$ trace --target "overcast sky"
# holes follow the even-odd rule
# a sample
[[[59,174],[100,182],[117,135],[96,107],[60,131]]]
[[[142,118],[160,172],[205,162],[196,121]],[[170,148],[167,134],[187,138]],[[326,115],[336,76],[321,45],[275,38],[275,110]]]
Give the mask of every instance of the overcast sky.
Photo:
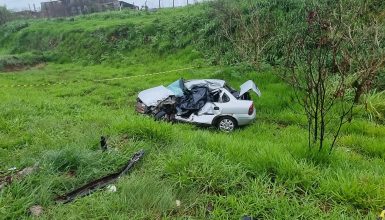
[[[0,5],[2,6],[6,6],[8,9],[16,11],[24,10],[28,10],[30,6],[33,11],[33,4],[35,4],[37,10],[40,10],[40,3],[42,2],[49,1],[51,0],[0,0]],[[136,5],[140,6],[144,5],[145,1],[146,0],[123,0],[129,3],[133,3]],[[151,8],[158,7],[158,0],[147,0],[147,5]],[[172,6],[172,0],[161,0],[161,6],[164,7],[168,7]],[[175,0],[175,5],[177,6],[181,6],[186,5],[187,0]],[[189,0],[189,3],[199,2],[203,0]]]

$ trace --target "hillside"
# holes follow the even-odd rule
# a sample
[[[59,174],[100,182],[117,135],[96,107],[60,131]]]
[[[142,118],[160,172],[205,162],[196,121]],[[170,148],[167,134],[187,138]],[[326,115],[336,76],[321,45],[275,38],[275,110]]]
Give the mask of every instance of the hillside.
[[[61,63],[78,63],[84,65],[106,63],[122,66],[131,61],[125,60],[128,54],[135,49],[147,49],[158,54],[169,53],[176,49],[184,48],[194,42],[199,41],[197,31],[201,31],[199,24],[204,24],[207,20],[207,16],[203,16],[206,10],[203,5],[186,9],[165,9],[158,12],[129,11],[100,13],[70,18],[62,18],[47,20],[31,20],[10,22],[0,28],[0,54],[7,55],[11,54],[21,62],[30,60],[36,57],[35,61],[53,61]],[[12,65],[12,59],[0,58],[0,63],[4,66],[8,63]]]
[[[239,219],[243,216],[252,216],[257,219],[371,219],[377,217],[385,203],[385,181],[383,172],[385,168],[385,126],[368,120],[366,113],[358,109],[352,122],[343,127],[338,145],[330,156],[328,152],[308,151],[307,122],[301,108],[293,99],[294,90],[276,75],[282,69],[266,63],[257,69],[244,63],[230,63],[225,55],[220,60],[212,42],[218,40],[213,32],[216,27],[211,16],[210,3],[182,8],[160,10],[156,12],[107,12],[65,19],[14,21],[0,27],[0,172],[14,167],[21,169],[38,164],[39,170],[0,189],[0,216],[4,219],[32,218],[29,212],[30,206],[39,205],[43,207],[42,219]],[[188,79],[205,78],[217,78],[226,80],[235,88],[250,79],[256,82],[262,92],[262,97],[253,97],[258,117],[254,123],[229,134],[220,132],[215,129],[180,123],[175,124],[159,121],[135,113],[135,104],[138,92],[150,87],[169,84],[180,78]],[[116,171],[139,149],[145,149],[145,157],[132,172],[116,181],[117,192],[100,191],[67,204],[56,204],[54,198],[88,182]],[[100,136],[108,136],[110,151],[102,152],[99,146]],[[95,80],[126,77],[130,78],[102,81]],[[195,69],[179,70],[191,67]]]

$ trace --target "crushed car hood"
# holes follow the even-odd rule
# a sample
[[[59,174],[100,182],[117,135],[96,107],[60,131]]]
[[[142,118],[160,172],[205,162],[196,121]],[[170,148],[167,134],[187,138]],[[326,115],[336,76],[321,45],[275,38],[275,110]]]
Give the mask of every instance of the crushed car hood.
[[[139,93],[138,97],[145,105],[150,106],[157,106],[159,103],[160,102],[166,99],[170,96],[173,96],[174,94],[172,91],[163,86],[159,86],[157,87],[151,88],[143,91]]]
[[[251,90],[255,92],[258,96],[261,96],[261,93],[259,89],[256,85],[252,80],[249,80],[247,81],[243,84],[240,86],[240,90],[239,97],[240,97],[246,93],[247,92]]]

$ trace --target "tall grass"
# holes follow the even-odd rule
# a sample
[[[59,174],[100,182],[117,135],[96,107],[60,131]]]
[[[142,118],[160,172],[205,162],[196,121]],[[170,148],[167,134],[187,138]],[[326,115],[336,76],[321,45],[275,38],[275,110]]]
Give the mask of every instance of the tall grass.
[[[42,69],[31,69],[13,74],[1,75],[0,84],[48,82],[61,80],[78,81],[65,86],[14,88],[2,88],[0,109],[1,127],[0,168],[4,170],[14,166],[21,167],[30,166],[38,162],[40,167],[38,172],[12,184],[1,191],[1,213],[4,218],[28,217],[28,207],[37,204],[42,205],[45,211],[42,218],[122,218],[127,217],[135,219],[172,218],[237,218],[244,215],[266,218],[360,218],[375,216],[384,201],[381,195],[385,193],[379,186],[384,184],[382,171],[385,165],[383,159],[385,128],[360,119],[355,121],[343,131],[343,136],[337,149],[332,156],[310,155],[306,151],[306,127],[302,116],[295,112],[301,108],[292,104],[289,89],[269,72],[253,72],[252,70],[226,67],[210,67],[140,79],[94,84],[89,79],[149,73],[151,69],[179,68],[191,64],[183,58],[190,55],[188,51],[180,51],[178,55],[154,56],[151,62],[145,59],[136,61],[131,67],[115,68],[104,65],[84,67],[72,64],[49,64]],[[171,124],[154,120],[134,113],[134,105],[137,92],[145,88],[173,82],[178,78],[212,78],[219,74],[235,88],[245,80],[251,78],[261,87],[263,97],[254,99],[257,110],[257,122],[230,134],[223,134],[211,128],[203,128],[187,124]],[[66,205],[58,205],[53,202],[54,198],[89,181],[115,171],[126,162],[134,152],[143,148],[147,151],[144,161],[134,168],[134,173],[118,180],[116,193],[101,191]],[[109,135],[110,151],[103,153],[99,148],[99,140],[101,135]],[[180,200],[182,205],[176,206],[176,200]]]
[[[376,120],[381,122],[385,122],[385,91],[380,92],[372,91],[372,92],[368,94],[364,97],[364,101],[365,109],[367,113],[370,120]]]

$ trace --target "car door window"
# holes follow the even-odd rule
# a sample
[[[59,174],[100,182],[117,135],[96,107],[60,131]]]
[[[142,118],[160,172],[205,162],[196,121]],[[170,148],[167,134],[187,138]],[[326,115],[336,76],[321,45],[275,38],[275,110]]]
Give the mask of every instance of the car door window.
[[[221,102],[224,103],[226,103],[230,101],[230,97],[225,93],[223,93],[221,98]]]

